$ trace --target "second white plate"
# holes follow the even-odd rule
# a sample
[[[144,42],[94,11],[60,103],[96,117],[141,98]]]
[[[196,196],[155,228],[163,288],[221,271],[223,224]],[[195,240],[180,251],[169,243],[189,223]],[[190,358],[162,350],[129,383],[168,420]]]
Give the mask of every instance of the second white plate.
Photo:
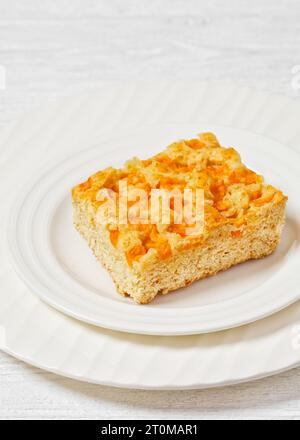
[[[276,312],[300,298],[300,273],[298,269],[300,254],[300,204],[297,197],[297,189],[300,183],[298,172],[300,165],[300,154],[270,139],[234,128],[194,124],[158,125],[145,127],[122,139],[115,139],[87,150],[61,162],[58,166],[44,172],[39,179],[31,183],[15,204],[9,220],[8,231],[9,246],[14,267],[25,282],[39,297],[60,311],[83,321],[114,330],[155,335],[179,335],[212,332],[246,324]],[[244,263],[216,276],[199,282],[166,296],[160,296],[151,305],[139,306],[117,294],[109,275],[97,263],[84,241],[73,228],[70,198],[70,188],[97,170],[110,165],[118,166],[131,156],[147,157],[158,151],[177,138],[190,137],[203,130],[216,131],[223,145],[235,145],[241,153],[245,163],[265,176],[266,180],[280,187],[289,197],[286,226],[281,244],[275,253],[266,259]]]

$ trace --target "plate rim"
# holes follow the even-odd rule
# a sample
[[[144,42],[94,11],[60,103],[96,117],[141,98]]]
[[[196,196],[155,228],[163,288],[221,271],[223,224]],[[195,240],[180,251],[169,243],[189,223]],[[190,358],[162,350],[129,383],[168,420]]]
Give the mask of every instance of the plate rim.
[[[282,356],[278,357],[267,358],[264,363],[259,365],[260,370],[261,372],[258,378],[262,378],[276,374],[280,372],[289,370],[296,367],[298,363],[299,355],[297,355],[297,362],[291,362],[291,358],[285,360],[290,363],[282,369],[279,365],[282,365]],[[238,86],[233,82],[234,86],[233,93],[237,94],[250,90],[253,95],[263,94],[264,98],[270,97],[277,100],[278,107],[282,107],[283,102],[282,98],[287,99],[289,103],[295,104],[295,101],[282,94],[256,89],[251,87]],[[29,357],[23,357],[23,361],[36,366],[45,370],[55,372],[65,377],[71,377],[71,375],[66,372],[67,370],[65,365],[60,364],[60,371],[50,370],[47,366],[47,360],[42,356],[40,363],[34,363],[32,359],[36,359],[36,354],[31,351],[26,347],[25,351]],[[245,365],[241,366],[243,380],[240,381],[231,376],[238,372],[235,370],[230,371],[231,379],[227,384],[230,385],[243,382],[247,382],[253,380],[250,371],[254,371],[252,363],[251,366],[245,367]],[[14,352],[10,350],[6,347],[0,347],[4,351],[13,356],[20,359],[20,350],[18,346]],[[272,348],[277,352],[283,348],[282,341],[277,341],[272,338]],[[194,385],[191,385],[188,389],[197,389],[197,383],[198,383],[203,372],[202,370],[197,373],[197,377],[194,377]],[[75,379],[92,383],[94,381],[87,377],[78,376],[73,378]],[[211,377],[208,385],[207,382],[203,388],[210,388],[216,386],[214,381]],[[14,276],[14,283],[17,278],[9,265],[6,268],[9,275]],[[217,84],[222,84],[222,87],[226,87],[229,83],[226,81],[217,81]],[[279,318],[280,322],[280,333],[284,331],[283,323],[281,318]],[[110,386],[115,386],[116,380],[112,383],[106,382],[100,384]],[[116,386],[123,388],[128,388],[125,381]],[[50,308],[47,312],[47,316],[53,315],[56,312]],[[1,148],[5,146],[2,139],[6,139],[7,135],[6,132],[4,138],[0,138],[0,142]],[[140,381],[138,388],[141,389],[151,389],[144,385],[143,386]],[[29,302],[29,298],[33,295],[25,287],[26,294],[30,295],[26,301]],[[174,389],[171,387],[159,386],[155,389]],[[276,364],[275,370],[273,369],[269,374],[271,361],[272,361],[272,365]],[[32,315],[35,319],[35,324],[38,316],[35,309]],[[241,340],[242,344],[246,344],[249,342],[247,337]],[[14,347],[13,341],[9,340],[8,344],[11,348]],[[183,384],[175,389],[186,389],[186,388]],[[297,109],[298,113],[294,113],[299,115],[300,111],[300,106],[298,102]],[[76,327],[82,328],[81,324],[77,322]],[[59,102],[64,102],[66,98],[63,99],[59,98]],[[269,136],[278,141],[280,138]],[[3,322],[0,312],[0,323]],[[12,129],[10,128],[7,131],[8,135]],[[15,128],[14,121],[11,126],[11,127]],[[34,112],[30,112],[30,114],[37,113],[35,110]],[[15,330],[17,323],[13,325]],[[203,85],[203,80],[199,83]],[[206,84],[211,84],[209,80]],[[263,134],[259,131],[255,133]],[[269,344],[265,347],[269,349]],[[127,82],[123,83],[126,87]],[[110,85],[113,89],[114,84]],[[41,307],[44,309],[44,303]],[[48,108],[48,105],[43,107]],[[280,312],[280,317],[283,317]],[[67,320],[69,318],[63,317]],[[194,84],[197,84],[196,80]],[[0,301],[1,299],[1,293],[0,295]],[[256,327],[256,324],[252,325]],[[28,118],[28,113],[26,115]],[[5,328],[6,324],[4,324]]]
[[[230,324],[227,317],[227,324],[202,327],[194,323],[187,322],[186,327],[179,329],[178,323],[169,324],[164,322],[164,328],[156,329],[160,324],[151,322],[147,324],[138,322],[133,323],[127,319],[123,323],[122,318],[122,311],[118,310],[118,303],[114,311],[112,310],[113,316],[117,311],[116,322],[111,324],[109,320],[111,317],[92,318],[78,311],[78,307],[71,309],[67,306],[52,300],[50,292],[50,299],[48,293],[51,289],[45,286],[45,294],[42,280],[34,278],[34,273],[30,268],[28,262],[21,258],[22,251],[15,232],[12,228],[12,225],[17,225],[20,213],[27,196],[32,194],[30,190],[37,187],[36,183],[42,181],[45,176],[52,175],[53,170],[61,169],[65,164],[73,162],[79,162],[80,157],[88,155],[89,159],[84,162],[88,163],[92,160],[88,153],[99,149],[99,144],[96,145],[77,152],[76,154],[58,161],[56,165],[44,169],[37,178],[30,180],[20,195],[13,202],[9,211],[7,226],[7,242],[6,242],[11,263],[15,271],[23,281],[38,297],[57,310],[67,315],[84,322],[104,328],[127,333],[162,336],[172,336],[189,335],[210,333],[229,329],[245,325],[264,318],[278,312],[287,307],[300,298],[300,292],[287,300],[282,301],[281,297],[274,302],[274,306],[271,310],[267,307],[268,301],[262,304],[262,311],[246,318],[236,318],[234,322]],[[268,141],[277,144],[280,149],[287,149],[300,161],[300,154],[288,146],[262,135],[227,125],[222,127],[230,130],[245,132],[255,137],[265,138]],[[113,142],[124,140],[124,136],[120,137],[111,137],[102,145],[98,155],[103,155],[112,154],[109,146]],[[125,138],[129,140],[137,131],[139,137],[144,130],[163,125],[168,127],[174,124],[148,124],[148,125],[132,132],[127,133]],[[144,314],[144,309],[141,309],[142,316],[147,319],[147,313],[152,311],[148,308]],[[155,312],[157,314],[163,313],[168,314],[167,309],[160,311],[159,307]],[[210,305],[202,306],[206,311],[213,307]],[[127,305],[122,303],[121,308],[130,310]],[[174,314],[175,309],[171,309],[170,315]],[[72,168],[65,172],[68,174],[74,169]],[[194,311],[194,307],[189,307],[190,311]],[[115,303],[111,302],[113,310]],[[221,126],[220,124],[210,124]]]
[[[40,368],[45,371],[63,377],[74,380],[91,384],[119,389],[155,391],[181,391],[200,390],[227,387],[256,381],[289,371],[300,367],[300,360],[288,366],[272,371],[272,370],[267,373],[259,373],[237,380],[225,380],[209,384],[204,383],[195,385],[161,386],[157,386],[141,385],[137,383],[124,384],[116,382],[110,382],[92,379],[88,379],[81,375],[77,375],[69,373],[62,373],[59,369],[43,366],[39,363],[26,358],[4,347],[0,347],[0,350],[24,363],[32,366],[36,368]]]

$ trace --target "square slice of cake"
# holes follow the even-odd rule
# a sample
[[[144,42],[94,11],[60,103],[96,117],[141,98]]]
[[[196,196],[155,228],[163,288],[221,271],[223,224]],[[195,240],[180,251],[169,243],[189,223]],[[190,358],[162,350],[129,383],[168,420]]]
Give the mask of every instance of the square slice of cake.
[[[120,169],[108,168],[93,175],[72,190],[74,225],[85,239],[98,260],[109,272],[118,290],[122,295],[131,297],[139,304],[149,303],[159,294],[164,294],[188,285],[195,281],[217,273],[239,263],[264,257],[273,252],[279,243],[285,217],[286,196],[279,190],[264,182],[264,178],[246,167],[235,149],[222,147],[213,133],[202,133],[197,138],[175,142],[160,153],[147,160],[131,159]],[[186,189],[203,192],[202,222],[187,222],[186,217],[178,217],[178,206],[173,195],[184,193]],[[163,201],[158,206],[159,215],[153,222],[152,211],[152,196],[158,189],[170,194],[169,203],[168,221],[163,221]],[[190,197],[192,212],[196,205],[196,197]]]

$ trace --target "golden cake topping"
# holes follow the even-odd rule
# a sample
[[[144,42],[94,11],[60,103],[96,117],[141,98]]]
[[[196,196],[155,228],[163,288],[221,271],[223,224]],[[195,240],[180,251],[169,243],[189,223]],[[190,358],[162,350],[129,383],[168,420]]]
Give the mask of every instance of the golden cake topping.
[[[144,191],[149,201],[152,189],[164,189],[168,191],[189,189],[193,190],[200,189],[204,191],[204,227],[202,233],[197,236],[186,235],[188,225],[184,223],[176,224],[174,220],[176,216],[176,204],[173,198],[170,199],[170,224],[139,224],[111,222],[107,226],[112,244],[119,249],[123,249],[129,266],[137,261],[154,255],[160,259],[169,258],[176,249],[186,249],[198,243],[213,229],[221,225],[227,224],[232,225],[231,236],[238,238],[242,233],[242,226],[246,224],[248,215],[255,215],[256,210],[260,207],[271,202],[278,203],[285,197],[282,192],[269,185],[265,185],[262,177],[246,167],[241,161],[240,156],[234,148],[221,147],[216,137],[211,133],[202,133],[196,138],[173,143],[161,153],[149,159],[141,160],[135,158],[127,162],[122,169],[109,168],[93,175],[86,181],[73,189],[73,198],[79,197],[91,201],[95,210],[102,204],[97,195],[101,189],[111,190],[118,194],[120,188],[119,184],[126,181],[129,198],[128,204],[129,208],[134,208],[134,197],[140,189]]]

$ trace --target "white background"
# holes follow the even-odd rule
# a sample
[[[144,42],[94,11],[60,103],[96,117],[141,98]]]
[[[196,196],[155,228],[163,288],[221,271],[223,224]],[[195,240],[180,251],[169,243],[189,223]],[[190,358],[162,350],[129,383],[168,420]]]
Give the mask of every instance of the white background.
[[[296,0],[118,0],[0,0],[0,64],[6,69],[6,88],[2,91],[0,83],[0,126],[31,108],[62,95],[69,95],[112,80],[133,79],[222,79],[284,93],[300,100],[300,91],[293,87],[292,67],[300,65],[300,2]],[[28,366],[0,353],[0,418],[167,418],[300,418],[300,369],[256,382],[227,388],[198,391],[162,392],[126,391],[76,382],[56,376]]]

